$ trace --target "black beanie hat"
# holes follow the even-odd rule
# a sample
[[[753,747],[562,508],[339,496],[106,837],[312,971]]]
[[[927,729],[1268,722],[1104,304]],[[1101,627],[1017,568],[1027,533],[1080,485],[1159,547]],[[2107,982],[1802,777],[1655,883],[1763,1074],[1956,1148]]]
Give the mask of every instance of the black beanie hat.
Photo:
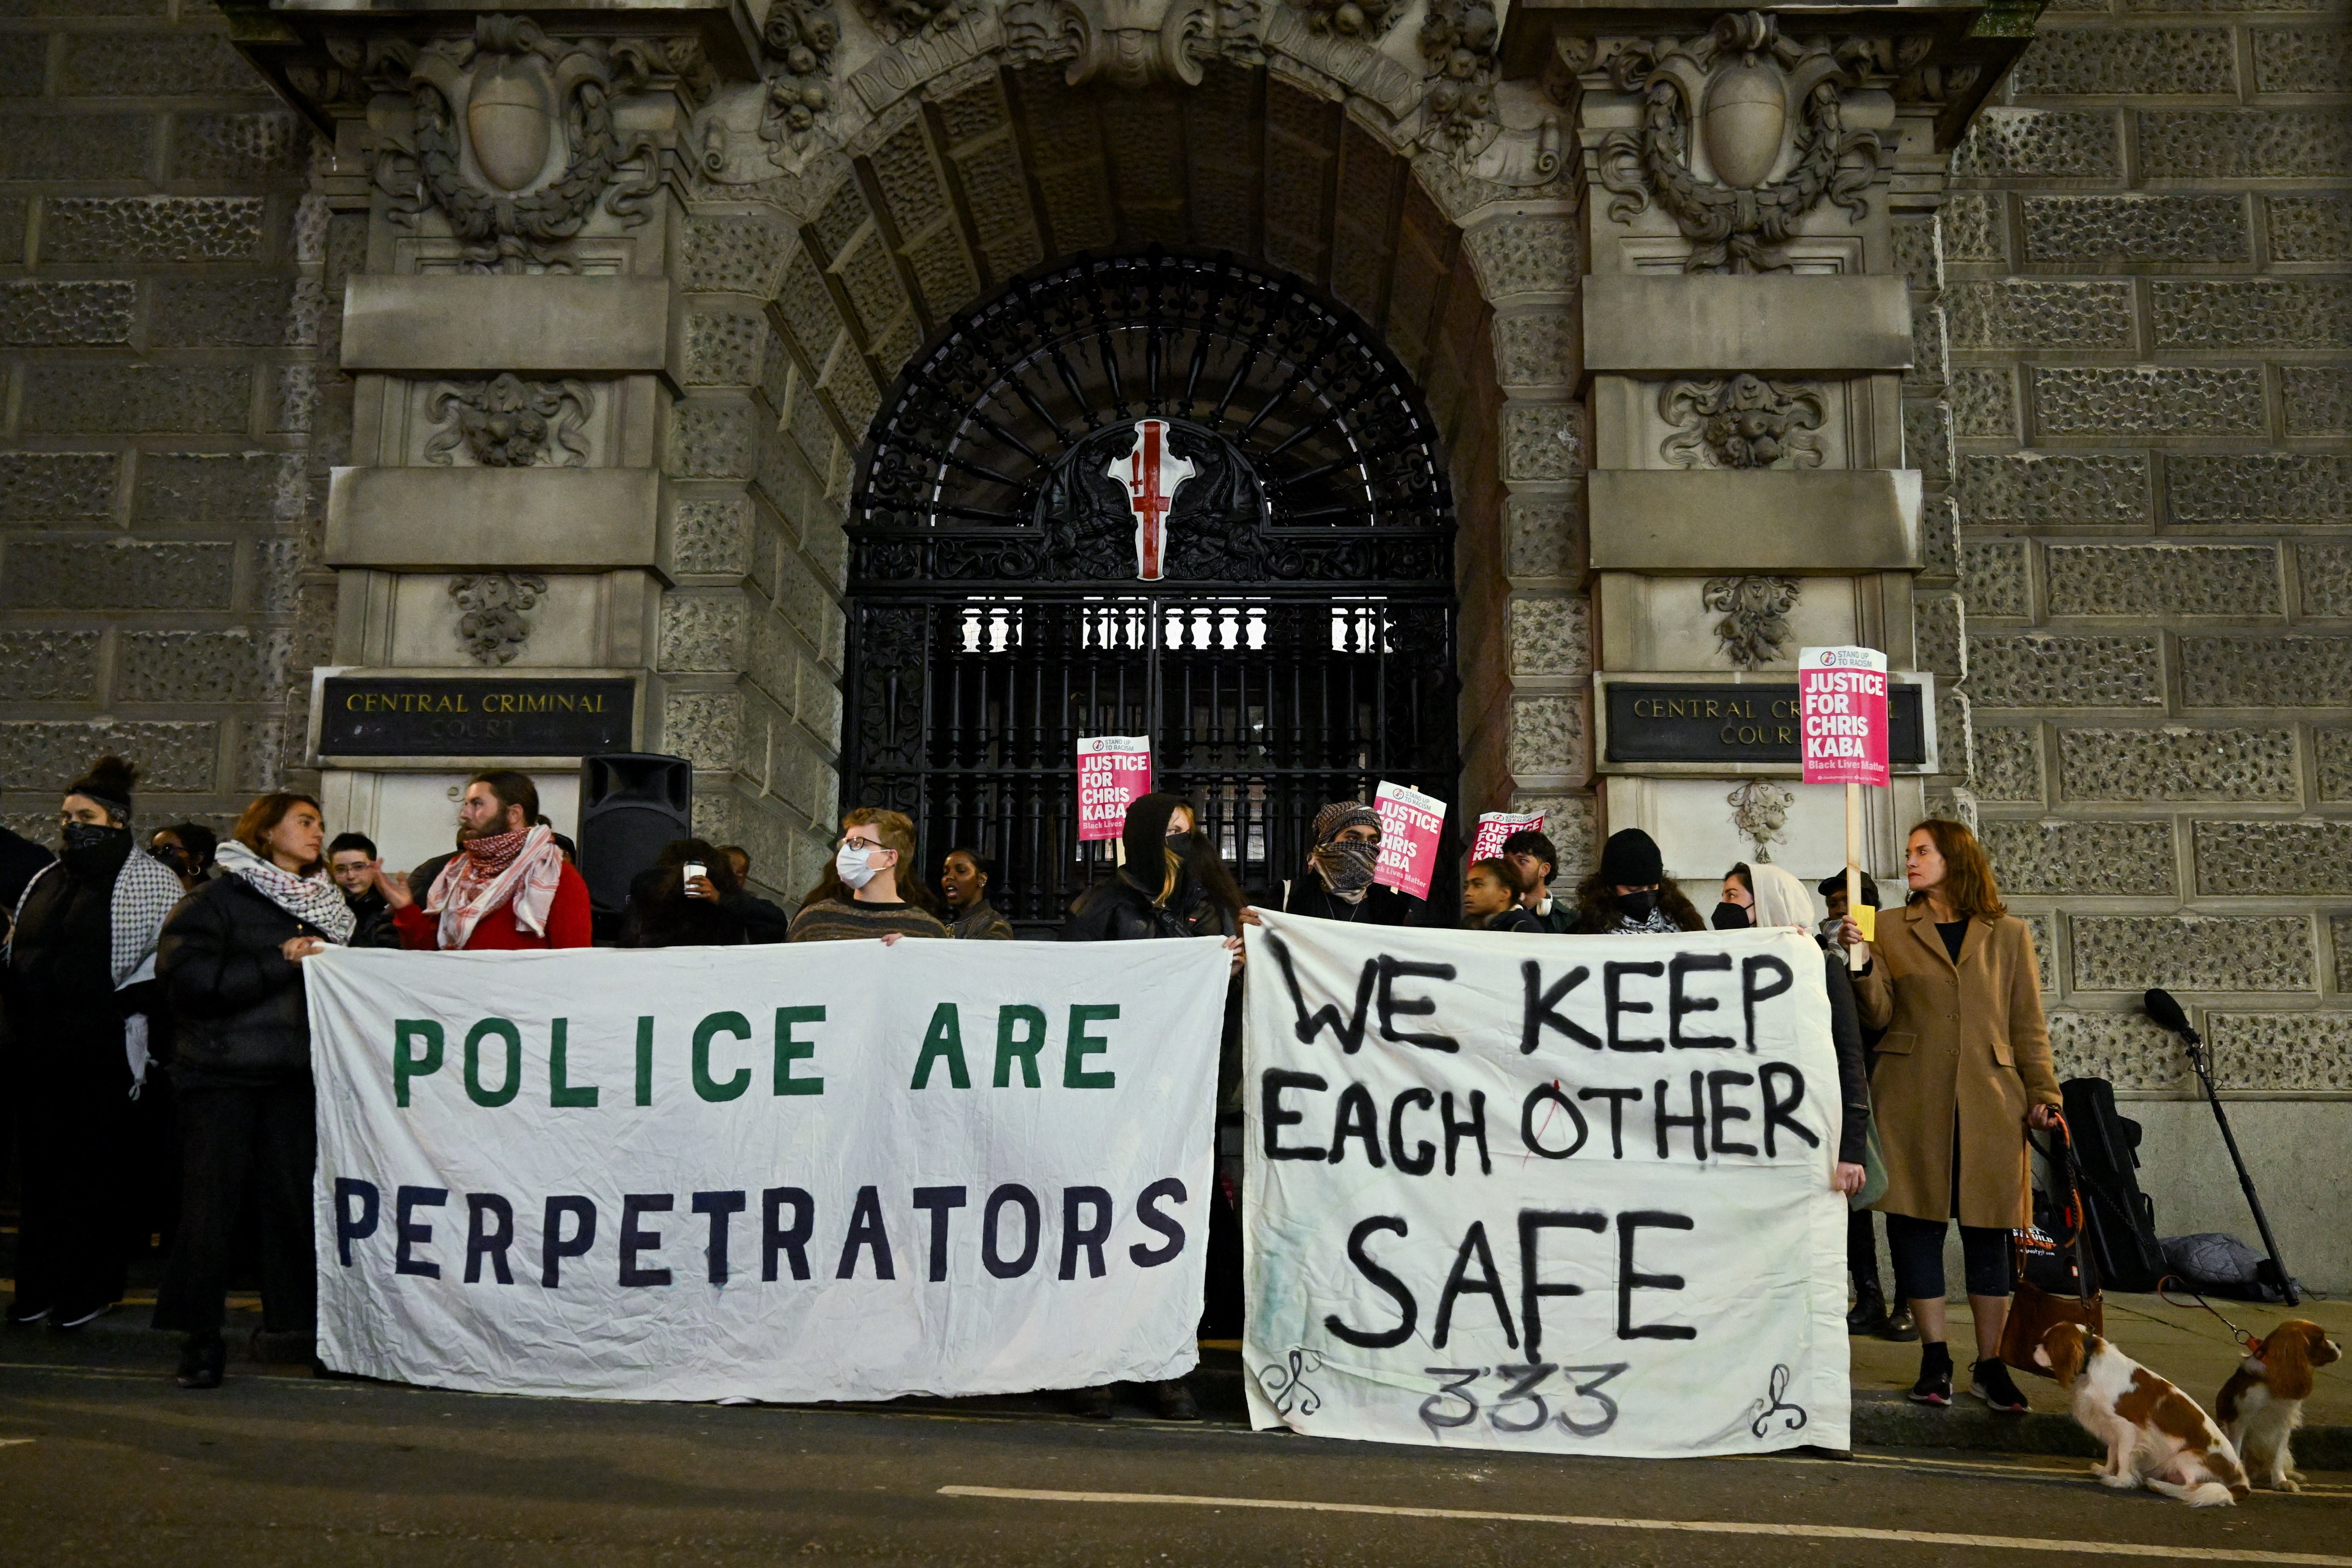
[[[1653,838],[1641,829],[1626,829],[1612,835],[1603,847],[1600,869],[1601,881],[1608,886],[1637,888],[1660,884],[1664,879],[1662,853]]]
[[[127,824],[132,816],[132,792],[139,776],[139,769],[117,755],[105,755],[94,763],[82,775],[66,787],[67,795],[82,795],[107,808],[119,820]]]

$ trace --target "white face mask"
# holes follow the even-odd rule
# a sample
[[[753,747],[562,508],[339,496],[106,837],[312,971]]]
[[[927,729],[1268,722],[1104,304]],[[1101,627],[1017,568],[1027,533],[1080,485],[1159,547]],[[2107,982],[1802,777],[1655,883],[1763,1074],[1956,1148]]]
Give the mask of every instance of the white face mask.
[[[861,889],[874,879],[877,870],[870,864],[872,854],[878,853],[845,845],[836,851],[835,868],[842,882],[853,890]]]

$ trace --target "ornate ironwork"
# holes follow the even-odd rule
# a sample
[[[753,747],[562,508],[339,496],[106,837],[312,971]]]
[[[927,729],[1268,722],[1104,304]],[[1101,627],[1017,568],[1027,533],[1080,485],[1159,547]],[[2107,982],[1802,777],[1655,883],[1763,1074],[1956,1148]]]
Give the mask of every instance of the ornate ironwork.
[[[1085,734],[1150,734],[1160,784],[1202,801],[1204,828],[1248,885],[1266,890],[1302,872],[1307,825],[1325,800],[1369,795],[1382,777],[1450,797],[1457,787],[1451,504],[1433,427],[1370,328],[1294,283],[1219,259],[1156,253],[1082,260],[1021,283],[963,317],[905,374],[870,433],[851,510],[850,714],[845,731],[844,799],[907,810],[923,829],[926,863],[965,843],[1000,859],[993,893],[1016,922],[1038,931],[1108,864],[1106,847],[1076,844],[1074,745]],[[1168,453],[1194,470],[1171,495],[1161,578],[1138,580],[1136,514],[1109,468],[1135,449],[1138,420],[1164,419]]]

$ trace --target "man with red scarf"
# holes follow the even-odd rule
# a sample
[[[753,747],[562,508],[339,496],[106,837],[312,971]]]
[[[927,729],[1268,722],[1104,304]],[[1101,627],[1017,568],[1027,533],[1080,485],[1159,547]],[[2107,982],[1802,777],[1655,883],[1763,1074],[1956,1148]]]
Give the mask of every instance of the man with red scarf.
[[[468,784],[459,807],[459,850],[440,870],[420,907],[403,876],[388,874],[376,879],[389,903],[404,948],[425,951],[481,951],[590,947],[591,901],[583,879],[563,858],[551,828],[540,824],[537,789],[529,775],[507,769],[478,773]]]

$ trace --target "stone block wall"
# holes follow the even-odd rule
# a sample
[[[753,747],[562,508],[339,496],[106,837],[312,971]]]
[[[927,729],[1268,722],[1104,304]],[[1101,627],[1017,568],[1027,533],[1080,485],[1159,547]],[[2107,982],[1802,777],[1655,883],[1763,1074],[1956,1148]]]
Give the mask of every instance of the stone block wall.
[[[334,364],[341,281],[363,236],[308,195],[310,134],[226,43],[218,13],[202,0],[22,0],[0,11],[0,355],[7,374],[0,427],[0,810],[16,829],[51,839],[59,786],[103,750],[119,750],[145,769],[139,826],[192,817],[221,823],[300,763],[309,667],[325,658],[332,621],[332,576],[317,570],[319,502],[345,413]]]
[[[2170,987],[2203,1019],[2223,1089],[2252,1096],[2329,1096],[2352,1087],[2347,904],[2352,904],[2352,829],[2344,759],[2352,752],[2352,586],[2340,532],[2352,517],[2352,24],[2341,8],[2204,0],[2063,0],[1959,151],[1940,233],[1978,812],[2002,883],[2053,938],[2042,956],[2062,1073],[2099,1073],[2136,1094],[2192,1091],[2179,1049],[2137,1016],[2142,988]]]
[[[664,744],[706,770],[735,773],[733,818],[720,820],[715,795],[698,795],[698,832],[740,842],[753,857],[755,881],[793,898],[817,880],[834,833],[841,714],[843,514],[852,449],[842,404],[870,413],[874,383],[793,224],[774,207],[736,205],[698,208],[682,218],[676,282],[682,294],[683,398],[671,436],[677,584],[666,595],[658,666],[665,673]]]

